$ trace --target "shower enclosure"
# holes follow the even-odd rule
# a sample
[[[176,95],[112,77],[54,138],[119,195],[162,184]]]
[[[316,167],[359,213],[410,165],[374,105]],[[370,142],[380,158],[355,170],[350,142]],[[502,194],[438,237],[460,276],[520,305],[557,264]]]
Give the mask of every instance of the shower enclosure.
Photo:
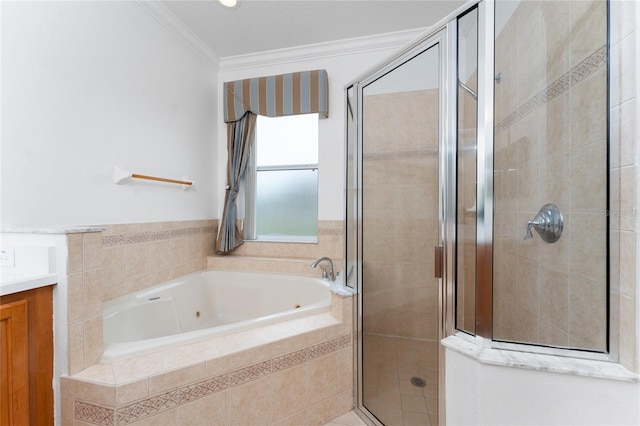
[[[346,265],[348,284],[357,289],[357,410],[371,424],[402,425],[444,423],[444,369],[439,341],[452,333],[479,345],[523,351],[542,351],[596,359],[616,359],[615,339],[610,338],[609,268],[610,234],[609,196],[607,3],[602,1],[549,2],[496,0],[467,5],[439,23],[430,33],[346,87],[346,175]]]

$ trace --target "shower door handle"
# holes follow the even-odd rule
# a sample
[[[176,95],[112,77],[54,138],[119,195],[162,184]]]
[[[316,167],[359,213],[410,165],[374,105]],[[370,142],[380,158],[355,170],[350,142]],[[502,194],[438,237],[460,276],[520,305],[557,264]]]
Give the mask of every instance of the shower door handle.
[[[443,262],[443,246],[435,246],[434,249],[434,276],[437,278],[442,278]]]

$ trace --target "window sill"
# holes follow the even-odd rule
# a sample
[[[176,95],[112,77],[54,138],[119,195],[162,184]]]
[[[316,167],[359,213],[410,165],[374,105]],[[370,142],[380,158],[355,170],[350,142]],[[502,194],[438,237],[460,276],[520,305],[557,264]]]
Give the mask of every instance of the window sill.
[[[482,347],[457,336],[453,335],[445,338],[441,342],[446,348],[459,353],[484,364],[498,366],[527,369],[537,371],[541,371],[629,382],[640,382],[640,375],[632,372],[615,362],[591,360],[555,355],[531,353],[510,350]]]
[[[314,244],[318,243],[318,237],[306,237],[284,236],[259,236],[253,240],[245,240],[246,242],[267,243],[295,243]]]

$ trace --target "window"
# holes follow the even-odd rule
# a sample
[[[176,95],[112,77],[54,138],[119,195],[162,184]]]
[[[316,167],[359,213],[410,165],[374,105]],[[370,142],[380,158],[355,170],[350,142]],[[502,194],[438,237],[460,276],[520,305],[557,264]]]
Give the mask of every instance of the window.
[[[246,175],[245,214],[245,239],[252,240],[273,241],[316,242],[318,230],[318,114],[302,114],[273,118],[262,116],[257,116],[256,134],[251,161]]]

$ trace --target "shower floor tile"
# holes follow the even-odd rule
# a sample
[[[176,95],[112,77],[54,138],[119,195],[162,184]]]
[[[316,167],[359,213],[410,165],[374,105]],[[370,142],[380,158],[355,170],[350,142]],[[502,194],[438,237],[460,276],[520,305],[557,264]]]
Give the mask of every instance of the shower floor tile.
[[[387,426],[436,425],[438,416],[437,383],[438,342],[432,341],[365,334],[363,348],[363,395],[365,407]]]

